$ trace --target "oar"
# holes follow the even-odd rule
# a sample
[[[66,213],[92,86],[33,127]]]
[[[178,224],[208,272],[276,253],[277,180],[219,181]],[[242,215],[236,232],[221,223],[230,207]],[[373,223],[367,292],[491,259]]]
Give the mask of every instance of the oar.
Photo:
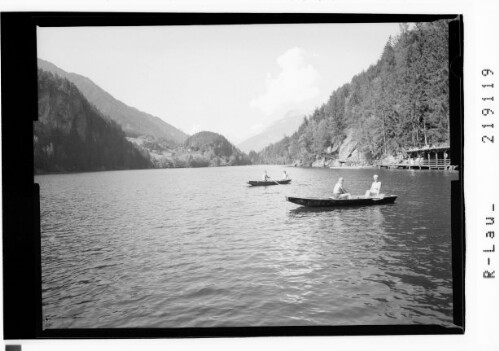
[[[281,184],[270,177],[268,178],[273,181],[278,185],[282,185]]]

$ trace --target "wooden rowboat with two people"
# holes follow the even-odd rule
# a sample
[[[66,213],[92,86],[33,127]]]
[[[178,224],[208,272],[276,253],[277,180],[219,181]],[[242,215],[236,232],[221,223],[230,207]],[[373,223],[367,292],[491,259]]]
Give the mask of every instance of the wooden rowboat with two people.
[[[269,181],[248,181],[248,184],[251,186],[267,186],[276,185],[289,184],[291,181],[291,179],[284,179],[286,180],[281,180],[273,181],[275,180]]]
[[[385,195],[383,196],[375,197],[355,196],[348,199],[321,198],[311,197],[307,198],[291,197],[286,196],[286,200],[291,202],[295,204],[301,205],[307,207],[334,207],[357,206],[365,206],[387,204],[393,203],[397,197],[396,195]]]

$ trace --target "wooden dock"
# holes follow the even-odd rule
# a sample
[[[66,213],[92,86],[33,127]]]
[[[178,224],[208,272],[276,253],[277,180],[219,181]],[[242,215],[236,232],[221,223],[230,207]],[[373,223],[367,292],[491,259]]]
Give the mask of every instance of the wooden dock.
[[[451,164],[449,159],[432,159],[430,160],[422,160],[421,162],[407,163],[402,163],[382,164],[378,165],[379,168],[394,169],[406,169],[429,170],[455,170],[456,166]]]

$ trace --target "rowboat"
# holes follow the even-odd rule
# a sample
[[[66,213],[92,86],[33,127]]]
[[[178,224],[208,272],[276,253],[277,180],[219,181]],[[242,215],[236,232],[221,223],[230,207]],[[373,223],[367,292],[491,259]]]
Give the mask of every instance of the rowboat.
[[[291,179],[286,179],[288,180],[267,181],[248,181],[248,184],[252,186],[266,186],[282,184],[289,184],[291,181]]]
[[[308,207],[332,207],[355,206],[364,206],[386,204],[393,203],[397,197],[396,195],[387,195],[385,196],[376,198],[374,197],[356,196],[349,199],[318,198],[313,197],[309,198],[287,197],[286,196],[286,200],[296,204]]]

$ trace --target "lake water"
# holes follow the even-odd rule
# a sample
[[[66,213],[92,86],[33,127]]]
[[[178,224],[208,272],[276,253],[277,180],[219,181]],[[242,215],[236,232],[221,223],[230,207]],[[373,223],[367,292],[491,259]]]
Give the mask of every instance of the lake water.
[[[262,326],[401,324],[436,324],[452,327],[452,286],[450,208],[450,182],[458,177],[457,173],[438,171],[309,169],[305,168],[285,168],[293,180],[291,184],[265,187],[248,187],[246,181],[260,179],[265,168],[273,178],[279,178],[284,168],[276,166],[243,166],[234,167],[124,171],[35,176],[41,188],[42,266],[42,293],[44,328],[86,328]],[[380,176],[383,193],[399,195],[395,204],[330,210],[307,210],[284,200],[286,196],[330,196],[339,175],[345,178],[345,186],[352,194],[362,194],[369,188],[374,172]]]

